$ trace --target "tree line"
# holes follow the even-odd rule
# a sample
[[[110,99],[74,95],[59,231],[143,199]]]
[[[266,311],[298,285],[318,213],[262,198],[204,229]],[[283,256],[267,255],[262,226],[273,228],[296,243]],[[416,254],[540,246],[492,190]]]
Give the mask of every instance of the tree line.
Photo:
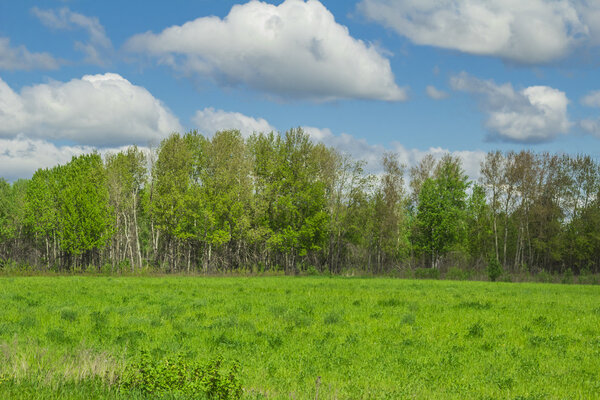
[[[438,160],[428,155],[409,170],[391,152],[382,156],[383,174],[375,175],[364,172],[364,164],[312,140],[299,127],[281,135],[260,133],[244,139],[238,131],[221,131],[209,138],[194,131],[182,135],[175,133],[164,139],[156,150],[148,154],[133,146],[124,151],[102,158],[97,152],[74,157],[68,164],[37,170],[31,178],[10,183],[0,178],[0,266],[17,265],[43,270],[68,271],[91,268],[106,271],[138,271],[145,268],[168,272],[281,271],[288,273],[318,271],[336,274],[349,270],[380,274],[400,268],[484,268],[492,259],[511,272],[600,272],[600,165],[589,156],[524,152],[489,152],[481,164],[479,181],[469,181],[459,158],[447,154]]]

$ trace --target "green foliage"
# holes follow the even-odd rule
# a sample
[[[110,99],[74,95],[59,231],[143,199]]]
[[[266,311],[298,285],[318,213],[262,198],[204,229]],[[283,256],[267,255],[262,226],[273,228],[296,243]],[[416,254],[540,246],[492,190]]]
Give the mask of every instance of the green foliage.
[[[73,158],[70,163],[57,169],[58,182],[58,199],[60,220],[60,236],[62,249],[71,254],[77,256],[94,249],[102,248],[107,242],[112,234],[112,225],[108,191],[106,184],[106,172],[99,154],[94,153]]]
[[[284,255],[286,272],[295,270],[299,258],[304,257],[311,253],[322,249],[326,236],[329,217],[326,207],[326,186],[325,177],[319,163],[328,155],[321,146],[315,146],[301,128],[286,131],[285,136],[257,135],[251,141],[251,149],[255,162],[254,172],[257,180],[257,209],[260,225],[256,227],[254,232],[260,232],[266,236],[268,247]]]
[[[458,267],[450,267],[446,273],[445,275],[445,279],[456,280],[468,280],[472,277],[472,272],[468,270],[464,270]]]
[[[501,264],[495,256],[491,256],[488,262],[487,271],[487,272],[489,279],[493,282],[497,280],[502,274],[503,272]]]
[[[535,275],[535,279],[539,282],[547,283],[554,282],[554,278],[553,275],[546,271],[540,271]]]
[[[417,229],[414,238],[419,250],[429,256],[435,269],[442,257],[451,250],[463,245],[466,235],[466,205],[468,182],[459,160],[446,155],[437,166],[434,178],[428,178],[424,181],[420,190],[416,218],[416,225]]]
[[[306,270],[306,274],[310,276],[316,276],[320,274],[320,273],[314,265],[309,265]]]
[[[573,273],[571,268],[568,268],[564,271],[561,281],[563,284],[572,284],[574,278]]]
[[[439,279],[440,277],[440,272],[438,269],[432,268],[416,268],[414,271],[414,275],[416,279]]]
[[[119,383],[126,390],[132,390],[147,395],[173,395],[184,398],[191,398],[206,397],[210,399],[227,400],[239,399],[242,395],[242,386],[238,377],[239,364],[234,362],[228,370],[223,369],[223,360],[219,357],[205,365],[193,360],[186,360],[181,354],[170,356],[158,361],[153,359],[147,351],[142,351],[136,361],[127,367]]]

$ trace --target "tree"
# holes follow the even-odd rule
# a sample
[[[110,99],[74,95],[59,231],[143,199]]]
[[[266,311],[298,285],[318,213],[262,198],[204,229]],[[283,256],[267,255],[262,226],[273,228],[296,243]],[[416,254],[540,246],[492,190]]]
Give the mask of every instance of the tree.
[[[153,221],[156,227],[155,238],[155,260],[160,262],[163,256],[158,251],[158,240],[163,232],[166,236],[164,240],[166,249],[165,253],[169,256],[168,263],[169,270],[174,271],[178,270],[181,257],[180,251],[182,243],[194,237],[193,220],[189,214],[194,211],[187,206],[191,184],[193,169],[193,152],[189,145],[189,140],[184,139],[181,135],[174,133],[162,141],[158,150],[158,158],[152,169],[153,192],[150,204]]]
[[[403,250],[407,247],[405,239],[405,207],[406,201],[404,195],[404,168],[399,162],[396,155],[387,153],[383,156],[384,175],[381,180],[379,188],[374,197],[373,215],[374,227],[373,235],[377,269],[381,273],[384,263],[395,262],[400,260]]]
[[[374,177],[370,175],[366,175],[363,170],[364,162],[352,160],[348,155],[329,150],[329,160],[333,161],[329,168],[333,174],[328,192],[329,234],[328,244],[327,264],[331,273],[338,273],[344,268],[348,268],[355,264],[361,268],[367,258],[362,256],[361,247],[366,249],[371,240],[368,236],[368,232],[373,232],[371,225],[373,221],[370,214],[368,193],[372,192]]]
[[[59,233],[61,248],[69,258],[67,265],[74,261],[75,266],[87,264],[100,264],[99,257],[99,250],[105,246],[112,234],[112,211],[109,205],[109,195],[106,183],[107,179],[106,172],[100,155],[95,153],[74,157],[67,165],[57,168],[58,184]]]
[[[420,192],[423,184],[427,179],[432,177],[433,175],[436,163],[435,158],[430,154],[426,154],[421,160],[418,165],[411,167],[410,172],[410,184],[411,194],[410,198],[412,207],[416,208],[418,204]]]
[[[491,250],[493,257],[497,259],[496,249],[494,245],[494,233],[490,223],[491,215],[490,207],[486,202],[486,196],[485,191],[481,185],[474,184],[470,195],[467,202],[466,214],[467,234],[466,247],[468,250],[471,265],[481,265],[489,258]]]
[[[247,233],[250,226],[250,210],[252,189],[250,179],[250,160],[244,139],[238,130],[217,132],[207,146],[207,160],[203,174],[202,183],[203,199],[210,208],[213,220],[213,224],[207,239],[210,245],[222,250],[224,267],[232,268],[244,263],[245,258],[242,253],[246,243]]]
[[[427,178],[421,188],[416,218],[417,233],[416,242],[419,250],[430,256],[432,268],[437,268],[442,257],[450,251],[461,247],[464,243],[466,231],[465,226],[467,189],[469,185],[467,177],[462,169],[460,159],[447,155],[441,159],[436,168],[434,178]]]
[[[269,245],[283,254],[285,267],[287,272],[295,272],[298,258],[304,258],[311,252],[321,250],[325,240],[329,218],[326,209],[325,184],[317,161],[315,148],[308,135],[300,128],[286,132],[285,137],[279,137],[275,140],[276,160],[273,183],[272,199],[269,210],[269,223],[272,234],[268,241]]]
[[[43,253],[47,268],[49,268],[56,262],[57,256],[57,228],[59,223],[58,218],[59,212],[57,200],[58,192],[58,179],[56,169],[38,169],[34,174],[27,186],[25,206],[26,212],[26,223],[29,230],[34,236],[34,243],[39,246],[40,241],[43,249]]]
[[[0,178],[0,260],[6,260],[10,259],[14,240],[17,233],[17,228],[14,222],[15,209],[17,205],[14,198],[12,185],[2,178]]]
[[[498,220],[498,216],[500,209],[500,199],[503,188],[503,178],[505,165],[505,161],[504,157],[500,151],[495,151],[487,153],[485,160],[481,162],[481,175],[480,182],[485,189],[488,195],[490,203],[490,208],[492,216],[492,224],[494,239],[494,246],[496,258],[499,259]]]
[[[123,262],[129,255],[129,260],[132,271],[142,267],[142,261],[138,217],[141,199],[140,194],[147,178],[146,157],[135,145],[124,151],[106,156],[107,181],[110,203],[114,213],[114,221],[113,254],[112,261],[118,263]]]

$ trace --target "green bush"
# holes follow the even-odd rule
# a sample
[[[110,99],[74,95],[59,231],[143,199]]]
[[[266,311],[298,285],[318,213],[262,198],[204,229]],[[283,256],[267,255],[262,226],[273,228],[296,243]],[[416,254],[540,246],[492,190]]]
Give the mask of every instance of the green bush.
[[[552,275],[546,271],[543,270],[538,273],[535,276],[536,281],[546,283],[550,283],[554,280]]]
[[[206,397],[221,400],[239,399],[242,395],[242,387],[238,376],[239,364],[235,361],[228,370],[223,368],[223,359],[219,357],[205,365],[195,361],[187,360],[180,354],[173,357],[169,357],[159,361],[152,359],[147,351],[142,351],[138,360],[127,367],[120,383],[123,389],[139,392],[145,395],[174,395],[186,398],[195,398]]]
[[[595,285],[599,284],[600,280],[597,275],[595,275],[586,271],[583,272],[583,273],[579,275],[578,280],[579,284],[590,284]]]
[[[567,268],[569,269],[566,269],[562,276],[561,283],[566,284],[572,284],[574,276],[572,271],[571,268]]]
[[[446,273],[444,278],[451,280],[468,280],[472,277],[470,271],[466,270],[462,270],[461,268],[457,267],[450,267]]]
[[[493,282],[495,281],[502,275],[503,271],[501,265],[499,261],[496,257],[491,257],[488,264],[487,271],[489,279]]]
[[[310,276],[317,276],[320,274],[316,267],[313,265],[309,265],[307,269],[306,270],[306,274]]]
[[[440,272],[438,269],[434,268],[416,268],[414,272],[414,275],[416,279],[439,279],[440,277]]]

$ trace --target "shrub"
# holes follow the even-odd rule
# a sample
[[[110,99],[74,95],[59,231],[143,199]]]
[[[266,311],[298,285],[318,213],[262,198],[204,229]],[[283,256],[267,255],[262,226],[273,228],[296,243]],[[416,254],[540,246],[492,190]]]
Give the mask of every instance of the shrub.
[[[205,365],[195,361],[185,360],[181,354],[158,361],[152,359],[147,351],[142,351],[138,360],[127,367],[120,383],[123,389],[138,392],[146,396],[176,395],[185,398],[200,398],[205,397],[222,400],[239,399],[242,395],[242,387],[238,377],[239,365],[236,361],[228,370],[223,368],[223,359],[219,357]]]
[[[489,279],[493,282],[497,280],[502,274],[503,273],[502,268],[498,259],[497,258],[492,256],[489,261],[488,264],[487,271]]]
[[[561,280],[562,283],[565,284],[569,284],[573,283],[573,273],[570,267],[567,269],[566,269]]]
[[[578,282],[581,284],[593,284],[597,285],[599,282],[598,276],[593,274],[586,271],[584,273],[580,274],[578,278]]]
[[[538,273],[537,273],[535,277],[538,282],[549,283],[553,282],[553,278],[551,274],[544,270],[543,270]]]
[[[438,269],[432,268],[416,268],[414,272],[414,275],[416,279],[439,279],[440,277],[440,273]]]
[[[319,271],[317,269],[314,265],[309,265],[306,271],[306,274],[310,276],[315,276],[319,275]]]
[[[450,267],[446,273],[445,278],[451,280],[468,280],[472,277],[470,271],[464,270],[458,267]]]

